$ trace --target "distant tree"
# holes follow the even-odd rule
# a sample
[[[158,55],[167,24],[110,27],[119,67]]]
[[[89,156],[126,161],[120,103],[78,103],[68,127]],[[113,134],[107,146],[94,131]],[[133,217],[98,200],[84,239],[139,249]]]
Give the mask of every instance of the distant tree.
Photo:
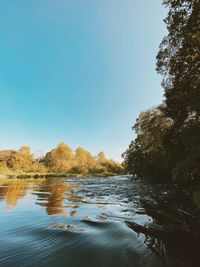
[[[106,175],[110,173],[117,174],[121,171],[122,167],[121,164],[116,162],[112,160],[107,160],[104,153],[100,152],[97,159],[89,152],[83,148],[79,147],[74,154],[71,148],[66,144],[62,142],[57,147],[53,149],[49,152],[43,157],[36,158],[31,152],[30,147],[26,146],[21,147],[18,151],[6,150],[0,151],[0,174],[11,174],[15,173],[17,174],[22,172],[33,173],[37,175],[41,173],[55,172],[61,174],[61,173],[92,174],[102,174]]]
[[[50,171],[57,172],[67,172],[71,169],[73,162],[73,152],[71,148],[66,144],[62,142],[54,149],[46,154],[44,161],[45,165],[49,168]]]
[[[101,166],[104,167],[107,173],[116,174],[123,174],[124,172],[124,168],[121,163],[115,161],[111,159],[109,159],[111,160],[107,159],[101,163]]]
[[[105,161],[106,159],[105,153],[101,151],[100,153],[99,151],[98,157],[98,161],[101,162]]]
[[[97,162],[99,163],[100,167],[103,171],[104,172],[106,173],[121,174],[125,171],[124,170],[123,166],[119,163],[111,159],[107,159],[104,152],[100,152],[98,155]]]
[[[1,161],[0,164],[0,174],[6,175],[4,174],[9,174],[10,171],[5,161]]]
[[[13,168],[15,164],[16,156],[17,151],[11,150],[4,150],[0,151],[0,162],[2,162],[6,163],[7,167],[12,168]]]
[[[32,155],[30,147],[26,146],[22,146],[18,151],[15,156],[15,162],[13,168],[16,170],[21,170],[25,172],[30,172],[32,167],[33,161],[33,153]]]
[[[75,164],[74,171],[76,171],[78,173],[84,173],[86,174],[91,172],[95,168],[96,162],[94,158],[91,154],[91,153],[85,150],[84,148],[80,147],[76,149],[75,154]]]

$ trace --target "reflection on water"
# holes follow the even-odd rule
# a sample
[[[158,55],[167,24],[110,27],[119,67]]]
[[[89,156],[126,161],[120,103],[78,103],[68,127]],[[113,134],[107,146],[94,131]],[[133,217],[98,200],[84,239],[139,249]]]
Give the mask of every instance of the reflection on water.
[[[127,221],[134,221],[144,226],[154,223],[152,217],[148,216],[140,203],[138,184],[125,177],[114,177],[112,178],[95,178],[87,179],[75,178],[68,179],[62,178],[40,179],[0,179],[0,227],[1,231],[0,246],[0,266],[7,267],[14,266],[18,267],[25,266],[51,266],[67,266],[71,267],[88,266],[106,267],[157,266],[179,266],[176,260],[172,256],[172,261],[165,245],[159,239],[141,232],[140,234],[136,233],[127,223]]]
[[[74,187],[65,181],[61,179],[60,180],[51,178],[46,180],[45,183],[42,184],[37,192],[34,193],[36,194],[38,200],[36,204],[38,204],[44,207],[46,207],[46,211],[49,215],[58,214],[67,214],[67,207],[73,209],[69,212],[74,216],[76,212],[76,208],[78,208],[78,205],[65,205],[65,199],[71,199],[69,198],[73,196],[72,195],[71,191],[75,188]]]
[[[19,200],[24,197],[27,193],[28,190],[31,189],[35,188],[35,186],[39,186],[44,180],[45,179],[37,179],[39,180],[32,179],[28,180],[24,179],[5,179],[1,178],[0,181],[0,200],[4,200],[6,203],[8,208],[15,208],[17,205]]]

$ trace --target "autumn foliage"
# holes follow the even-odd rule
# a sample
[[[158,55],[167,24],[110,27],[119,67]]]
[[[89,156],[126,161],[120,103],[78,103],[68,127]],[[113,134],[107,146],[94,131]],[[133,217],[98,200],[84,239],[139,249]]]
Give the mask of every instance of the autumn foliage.
[[[0,151],[0,174],[33,173],[45,174],[49,173],[64,174],[78,174],[89,175],[96,174],[94,175],[103,174],[107,175],[112,174],[119,174],[123,173],[123,168],[121,164],[112,160],[108,160],[103,152],[101,152],[95,157],[89,152],[82,147],[78,147],[75,152],[66,144],[62,142],[57,147],[53,149],[44,156],[39,158],[34,157],[31,151],[30,147],[26,146],[21,147],[18,151],[8,150]]]

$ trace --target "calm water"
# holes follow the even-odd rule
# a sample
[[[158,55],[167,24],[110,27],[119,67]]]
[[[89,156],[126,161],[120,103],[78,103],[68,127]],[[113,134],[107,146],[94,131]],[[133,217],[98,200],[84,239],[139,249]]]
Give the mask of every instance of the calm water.
[[[165,252],[163,244],[135,232],[127,226],[126,221],[134,221],[142,225],[153,224],[153,219],[146,214],[140,203],[140,198],[138,195],[138,184],[134,183],[129,177],[122,177],[82,179],[78,178],[71,179],[57,178],[32,180],[16,179],[0,179],[0,227],[1,231],[0,240],[0,266],[10,267],[11,266],[19,267],[28,266],[55,266],[59,267],[66,266],[72,267],[77,266],[100,266],[104,267],[109,266],[121,267],[136,266],[166,266],[166,255],[162,257],[162,253],[158,252]],[[172,264],[174,260],[169,266],[177,266]]]

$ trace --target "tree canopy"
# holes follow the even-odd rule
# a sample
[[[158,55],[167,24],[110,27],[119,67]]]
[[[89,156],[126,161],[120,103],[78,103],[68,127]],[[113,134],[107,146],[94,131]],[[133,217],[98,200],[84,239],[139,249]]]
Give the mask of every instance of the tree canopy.
[[[165,117],[164,113],[158,108],[154,108],[145,112],[141,112],[138,119],[133,127],[137,135],[136,139],[132,141],[127,151],[123,154],[125,165],[130,173],[136,174],[140,177],[157,180],[158,181],[165,180],[168,178],[169,172],[167,164],[167,156],[165,148],[163,144],[164,139],[166,134],[171,126],[173,122],[170,118]]]
[[[40,158],[35,158],[31,152],[31,148],[26,146],[21,147],[18,151],[14,151],[10,150],[0,151],[0,174],[21,173],[19,172],[28,173],[46,173],[69,174],[81,174],[83,175],[92,174],[96,175],[101,174],[106,175],[117,174],[122,173],[124,169],[121,164],[112,160],[107,159],[104,152],[100,152],[96,158],[89,152],[82,147],[78,147],[74,152],[68,145],[63,142],[61,142],[58,146],[47,153],[44,157]]]
[[[163,3],[169,10],[165,21],[168,33],[162,40],[157,57],[157,70],[163,77],[162,85],[164,89],[164,103],[158,108],[141,113],[133,129],[136,131],[137,137],[131,144],[128,150],[124,153],[125,163],[129,171],[139,176],[153,177],[161,181],[163,177],[168,177],[169,181],[179,182],[181,184],[200,184],[200,83],[200,0],[164,0]]]

